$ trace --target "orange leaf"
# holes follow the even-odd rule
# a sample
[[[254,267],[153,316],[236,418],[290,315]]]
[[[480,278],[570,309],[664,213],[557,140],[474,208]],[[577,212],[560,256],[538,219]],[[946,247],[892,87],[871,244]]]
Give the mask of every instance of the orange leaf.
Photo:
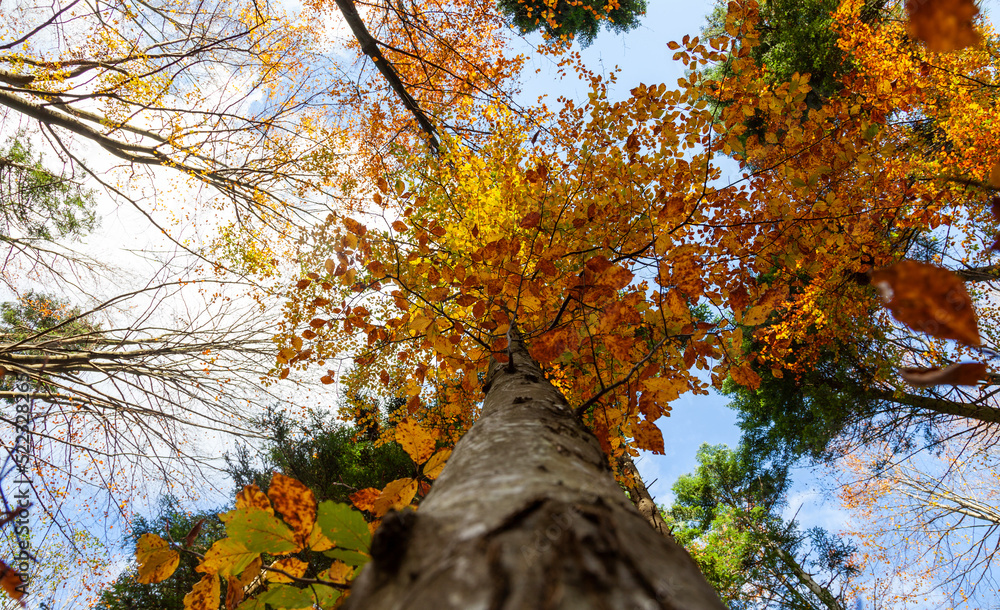
[[[979,43],[979,35],[973,27],[973,20],[980,11],[973,0],[907,0],[906,6],[909,16],[908,30],[912,37],[925,43],[930,50],[938,52],[954,51]]]
[[[914,329],[942,339],[954,339],[971,346],[980,346],[980,338],[971,299],[961,279],[951,271],[929,264],[906,260],[872,274],[872,283],[881,289],[884,301],[896,319]]]
[[[749,389],[757,389],[760,385],[761,380],[759,376],[746,362],[738,366],[731,367],[729,371],[730,375],[735,383]]]
[[[416,493],[418,485],[416,479],[404,478],[390,482],[382,491],[378,499],[374,502],[373,513],[376,517],[382,517],[390,508],[400,510],[409,505]]]
[[[425,296],[426,300],[432,302],[439,302],[444,300],[448,296],[449,292],[448,287],[441,286],[433,289],[427,292]]]
[[[395,427],[395,438],[416,464],[423,464],[434,452],[437,435],[426,429],[418,423],[406,418]]]
[[[365,488],[350,495],[349,498],[355,507],[360,510],[370,512],[374,510],[374,503],[381,493],[381,491],[375,488]]]
[[[311,533],[315,524],[317,505],[316,499],[312,491],[302,483],[292,478],[279,473],[274,473],[267,494],[276,510],[281,513],[283,519],[291,528],[300,544],[304,543]]]
[[[918,387],[928,387],[938,385],[977,385],[987,377],[987,365],[982,363],[956,363],[946,367],[920,368],[904,368],[900,370],[901,377],[909,384]]]
[[[647,421],[641,421],[633,428],[637,448],[648,450],[661,455],[665,454],[664,447],[664,443],[661,431],[654,423]]]
[[[407,225],[403,222],[399,220],[395,220],[391,225],[394,230],[398,232],[403,232],[408,229]]]
[[[0,586],[10,598],[20,601],[24,594],[23,587],[24,583],[22,578],[18,572],[0,560]],[[25,605],[22,600],[21,605]]]

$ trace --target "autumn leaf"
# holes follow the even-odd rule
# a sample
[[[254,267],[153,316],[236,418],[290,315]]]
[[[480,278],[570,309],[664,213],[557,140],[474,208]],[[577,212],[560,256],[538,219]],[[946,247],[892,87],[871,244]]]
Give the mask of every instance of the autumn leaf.
[[[24,594],[23,589],[23,579],[17,571],[0,561],[0,587],[11,599],[20,601],[22,606],[25,606],[22,598]]]
[[[974,0],[907,0],[906,6],[909,17],[908,28],[912,37],[925,43],[930,50],[937,52],[947,52],[961,49],[978,43],[980,38],[973,26],[974,17],[980,12]]]
[[[636,445],[640,449],[648,450],[660,455],[664,455],[664,442],[661,431],[654,423],[643,420],[633,427]]]
[[[1000,162],[991,168],[988,180],[989,185],[995,189],[1000,189]],[[991,208],[992,214],[996,220],[998,216],[997,211],[997,203],[994,197]]]
[[[327,571],[322,574],[321,578],[333,582],[340,584],[345,584],[350,581],[354,573],[355,569],[343,562],[339,561],[335,561]]]
[[[424,476],[432,480],[436,479],[444,469],[446,463],[452,452],[451,448],[445,448],[436,452],[423,466],[423,472]]]
[[[255,507],[263,510],[272,514],[274,513],[271,503],[266,494],[255,484],[252,484],[244,487],[241,491],[237,493],[235,500],[235,509],[241,509]]]
[[[139,537],[136,544],[136,559],[139,564],[137,582],[144,584],[148,584],[161,582],[173,574],[179,564],[179,553],[175,550],[170,548],[168,543],[156,534],[146,533]]]
[[[243,587],[237,578],[230,576],[226,578],[226,587],[225,606],[226,610],[235,610],[243,600],[245,596]]]
[[[270,553],[279,555],[292,552],[300,549],[301,545],[297,540],[297,536],[286,523],[273,514],[255,507],[238,509],[222,515],[223,520],[226,524],[226,530],[230,538],[239,540],[250,551]]]
[[[365,488],[350,495],[349,498],[354,506],[360,510],[371,512],[374,508],[374,502],[382,492],[376,488]]]
[[[980,346],[980,338],[971,299],[961,279],[950,271],[934,265],[907,260],[872,273],[871,283],[880,288],[884,302],[896,319],[914,329],[942,339],[954,339],[971,346]]]
[[[944,367],[923,368],[911,367],[900,369],[900,375],[908,384],[918,387],[929,387],[938,385],[967,386],[977,385],[987,377],[988,365],[981,363],[957,363]]]
[[[231,538],[224,538],[213,543],[197,567],[196,571],[209,574],[217,573],[226,577],[239,575],[260,558],[260,553],[249,550],[242,541]]]
[[[288,583],[293,582],[293,578],[301,578],[305,573],[309,564],[295,557],[288,557],[276,561],[271,564],[266,572],[266,577],[268,581],[282,583]],[[290,575],[291,577],[276,571],[271,570],[279,570]]]
[[[379,497],[375,502],[373,507],[375,516],[380,517],[386,513],[390,509],[400,510],[409,505],[416,493],[418,485],[416,480],[411,478],[403,478],[391,482],[386,485]]]
[[[184,610],[218,610],[220,599],[220,584],[218,576],[213,573],[205,575],[199,582],[195,584],[190,593],[184,596]]]
[[[437,435],[428,430],[415,421],[407,418],[397,424],[395,431],[395,439],[402,447],[416,464],[421,465],[433,454],[437,438]]]
[[[537,212],[531,212],[524,216],[519,223],[519,227],[525,229],[530,229],[535,227],[539,225],[541,218],[541,213]]]
[[[267,494],[274,507],[282,516],[284,522],[290,526],[300,544],[303,545],[311,533],[315,524],[317,503],[313,492],[301,482],[280,473],[274,473]]]

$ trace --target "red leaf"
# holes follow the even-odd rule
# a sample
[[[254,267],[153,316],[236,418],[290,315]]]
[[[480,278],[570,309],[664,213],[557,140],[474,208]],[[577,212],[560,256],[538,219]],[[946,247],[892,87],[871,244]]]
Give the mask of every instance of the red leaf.
[[[918,387],[926,387],[938,385],[977,385],[987,377],[987,365],[982,363],[956,363],[946,367],[920,368],[904,368],[900,370],[901,377],[909,384]]]

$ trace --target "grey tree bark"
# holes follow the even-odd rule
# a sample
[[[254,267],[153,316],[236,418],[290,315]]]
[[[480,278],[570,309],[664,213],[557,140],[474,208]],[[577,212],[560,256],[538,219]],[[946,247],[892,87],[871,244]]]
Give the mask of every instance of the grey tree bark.
[[[390,513],[372,539],[372,561],[355,582],[344,609],[414,610],[537,609],[725,609],[684,548],[654,531],[617,485],[595,436],[580,421],[561,393],[546,380],[520,340],[515,338],[510,347],[511,364],[491,363],[483,414],[456,446],[446,467],[417,512]]]

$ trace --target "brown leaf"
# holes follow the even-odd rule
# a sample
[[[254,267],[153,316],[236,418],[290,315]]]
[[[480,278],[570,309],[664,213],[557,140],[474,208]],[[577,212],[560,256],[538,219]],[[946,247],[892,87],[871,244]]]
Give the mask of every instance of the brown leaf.
[[[528,229],[533,228],[539,225],[541,217],[541,213],[537,212],[531,212],[525,215],[520,222],[519,225],[521,228]]]
[[[344,218],[343,223],[347,230],[356,235],[361,236],[365,235],[367,231],[367,228],[359,222],[351,218]]]
[[[996,189],[1000,189],[1000,162],[992,167],[989,176],[988,181],[989,185]]]
[[[971,346],[980,346],[980,338],[972,302],[962,280],[952,272],[934,265],[906,260],[872,273],[872,284],[880,288],[887,307],[896,319],[914,329],[942,339],[954,339]]]
[[[201,518],[189,532],[186,536],[184,542],[184,547],[187,548],[191,546],[194,542],[201,531],[206,518]]]
[[[900,374],[904,381],[916,387],[926,387],[938,385],[964,385],[968,386],[977,385],[987,377],[987,365],[982,363],[956,363],[946,367],[920,368],[913,367],[900,369]]]
[[[973,20],[980,11],[973,0],[907,0],[906,5],[909,16],[908,30],[912,37],[925,43],[930,51],[943,52],[958,50],[978,43],[980,38],[973,26]]]
[[[24,583],[22,578],[18,572],[0,560],[0,588],[12,599],[20,601],[22,606],[26,606],[21,598],[24,594],[23,587]]]

